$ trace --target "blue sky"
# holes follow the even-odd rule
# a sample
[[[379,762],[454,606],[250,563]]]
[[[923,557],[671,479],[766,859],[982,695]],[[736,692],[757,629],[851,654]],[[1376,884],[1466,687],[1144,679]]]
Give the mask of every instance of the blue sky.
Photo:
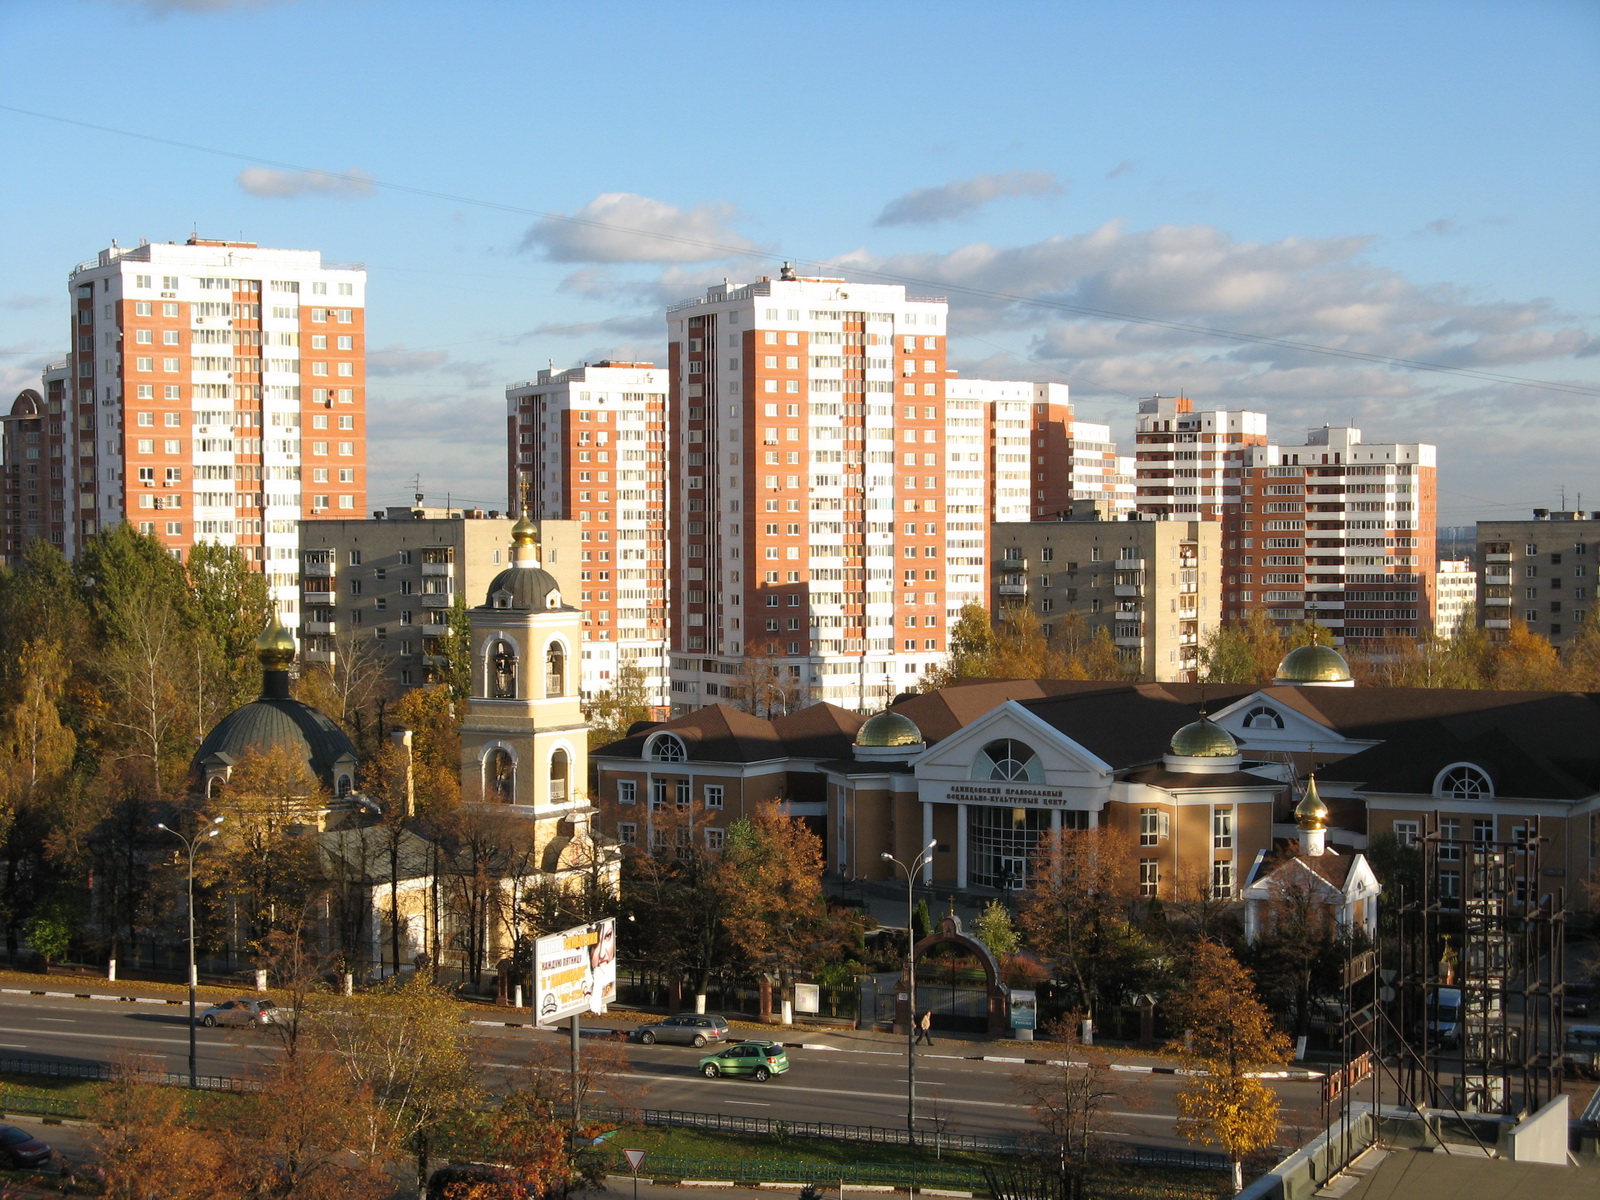
[[[1053,4],[406,3],[377,0],[0,0],[1,105],[205,148],[195,150],[0,110],[0,147],[8,178],[0,208],[0,388],[10,395],[65,349],[67,271],[110,242],[233,236],[368,265],[372,507],[407,500],[415,473],[430,497],[503,504],[503,385],[544,367],[609,356],[663,357],[661,306],[717,280],[766,273],[782,257],[913,279],[952,298],[952,361],[967,374],[1066,381],[1082,416],[1107,422],[1129,443],[1136,396],[1185,390],[1201,404],[1266,410],[1278,441],[1297,441],[1305,426],[1354,420],[1371,440],[1431,440],[1440,444],[1442,524],[1553,506],[1560,485],[1600,509],[1600,7],[1582,0]],[[1292,349],[1283,340],[1441,364],[1580,390],[1423,372]],[[1163,326],[1102,320],[1028,302],[1042,300],[1153,318]],[[1247,344],[1171,328],[1176,323],[1276,339]],[[664,238],[547,220],[570,213]]]

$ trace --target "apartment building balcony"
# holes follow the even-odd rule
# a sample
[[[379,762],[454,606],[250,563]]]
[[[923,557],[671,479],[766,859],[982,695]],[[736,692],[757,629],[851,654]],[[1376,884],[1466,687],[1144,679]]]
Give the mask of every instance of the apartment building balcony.
[[[337,632],[335,621],[319,621],[307,620],[302,623],[302,630],[305,635],[331,635]]]
[[[1118,635],[1113,638],[1114,645],[1119,648],[1130,649],[1137,649],[1142,647],[1144,643],[1144,637],[1137,635]]]
[[[1508,607],[1513,604],[1513,600],[1509,597],[1502,597],[1488,596],[1483,599],[1483,603],[1485,607]]]
[[[1180,620],[1198,620],[1198,608],[1192,605],[1188,607],[1180,608],[1178,612],[1178,616]]]
[[[1512,623],[1511,619],[1491,618],[1484,619],[1484,627],[1488,629],[1503,630],[1510,630]]]
[[[1511,585],[1514,577],[1509,570],[1501,571],[1491,571],[1486,569],[1483,574],[1483,583],[1491,585]]]
[[[425,593],[420,596],[422,607],[426,609],[437,609],[448,608],[452,606],[454,597],[449,593]]]
[[[447,562],[422,562],[421,567],[421,572],[424,577],[452,577],[454,564]]]
[[[333,577],[336,573],[335,563],[329,562],[321,562],[307,561],[302,564],[302,577],[309,579],[313,578],[324,579]]]
[[[1024,583],[1002,583],[997,586],[997,593],[1003,597],[1025,597],[1028,593],[1028,585]]]
[[[1508,553],[1486,553],[1484,556],[1485,563],[1503,563],[1510,564],[1513,560],[1513,556]]]
[[[1143,595],[1143,588],[1141,584],[1133,583],[1119,583],[1113,585],[1114,595],[1118,597],[1139,597]]]
[[[336,660],[336,652],[331,650],[304,649],[302,658],[309,663],[333,664]]]
[[[1115,561],[1114,570],[1119,571],[1143,571],[1147,564],[1143,558],[1120,558]]]
[[[1028,567],[1028,561],[1025,557],[1020,559],[1010,558],[996,560],[994,565],[996,570],[1003,573],[1017,573],[1026,571]]]

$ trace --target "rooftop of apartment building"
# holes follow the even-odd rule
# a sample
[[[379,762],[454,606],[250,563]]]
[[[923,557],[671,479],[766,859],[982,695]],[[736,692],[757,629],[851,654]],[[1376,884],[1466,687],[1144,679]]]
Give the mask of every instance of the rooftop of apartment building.
[[[171,241],[161,243],[142,238],[136,247],[122,247],[115,239],[93,259],[78,264],[72,274],[110,265],[118,261],[211,264],[217,261],[220,252],[240,252],[242,257],[253,264],[280,264],[332,270],[364,270],[364,264],[323,264],[320,250],[264,248],[253,242],[206,239],[192,233],[182,244]]]

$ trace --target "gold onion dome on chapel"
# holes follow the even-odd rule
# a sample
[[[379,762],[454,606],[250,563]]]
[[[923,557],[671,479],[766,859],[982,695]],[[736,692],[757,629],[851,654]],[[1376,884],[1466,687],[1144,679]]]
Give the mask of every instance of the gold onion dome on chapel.
[[[1294,810],[1294,816],[1299,827],[1303,830],[1325,829],[1329,815],[1329,810],[1325,802],[1320,798],[1314,776],[1308,777],[1304,796]]]
[[[883,711],[868,719],[858,730],[854,744],[863,747],[887,747],[921,745],[924,739],[917,725],[906,716],[892,711]]]
[[[1223,758],[1237,756],[1239,752],[1237,744],[1232,736],[1224,729],[1203,715],[1199,720],[1182,727],[1173,735],[1167,753],[1176,757],[1201,758]]]
[[[257,657],[265,669],[287,670],[295,658],[296,647],[293,635],[283,626],[274,610],[267,626],[255,641]]]
[[[538,526],[530,519],[526,506],[523,506],[520,516],[511,529],[511,536],[513,544],[519,546],[533,546],[537,543]]]
[[[1273,682],[1280,685],[1348,683],[1353,679],[1345,658],[1335,648],[1319,645],[1306,645],[1292,650],[1281,660]]]

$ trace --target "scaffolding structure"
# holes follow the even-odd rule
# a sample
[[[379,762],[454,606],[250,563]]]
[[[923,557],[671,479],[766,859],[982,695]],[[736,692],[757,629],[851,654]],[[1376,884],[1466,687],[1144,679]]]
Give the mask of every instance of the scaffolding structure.
[[[1403,1100],[1412,1105],[1476,1113],[1516,1116],[1535,1111],[1563,1091],[1564,888],[1545,887],[1544,848],[1537,816],[1528,816],[1507,842],[1494,839],[1495,817],[1475,821],[1471,837],[1463,838],[1459,820],[1431,818],[1422,840],[1423,895],[1402,907],[1398,958]]]

